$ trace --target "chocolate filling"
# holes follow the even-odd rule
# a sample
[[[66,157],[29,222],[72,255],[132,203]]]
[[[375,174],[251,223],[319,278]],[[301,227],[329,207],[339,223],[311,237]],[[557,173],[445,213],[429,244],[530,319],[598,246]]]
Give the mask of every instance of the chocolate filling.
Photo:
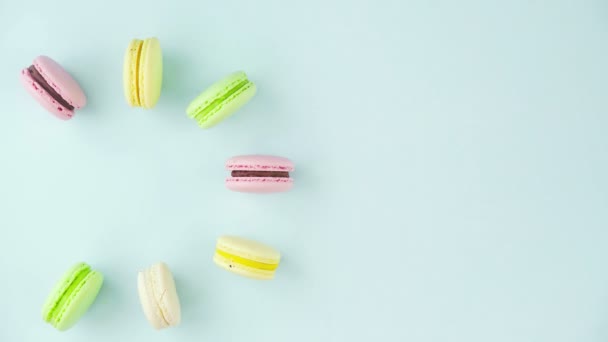
[[[69,110],[74,110],[74,106],[71,105],[58,94],[47,82],[44,78],[33,65],[28,68],[29,72],[34,81],[40,85],[54,100]]]
[[[251,171],[237,170],[233,170],[231,174],[233,178],[234,177],[268,177],[285,178],[289,178],[289,172],[273,171]]]

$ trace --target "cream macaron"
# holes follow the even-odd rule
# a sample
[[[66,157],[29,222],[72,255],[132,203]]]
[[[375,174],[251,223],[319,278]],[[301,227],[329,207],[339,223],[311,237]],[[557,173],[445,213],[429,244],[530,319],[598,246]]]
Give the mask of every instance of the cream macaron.
[[[243,238],[234,236],[222,236],[218,238],[215,253],[213,260],[219,266],[231,272],[247,277],[255,279],[266,280],[274,278],[275,272],[279,265],[281,258],[280,252],[271,247],[261,243]]]
[[[162,329],[179,325],[181,318],[181,310],[180,303],[173,276],[167,265],[164,263],[160,262],[138,273],[138,289],[140,301],[145,315],[152,326],[156,329]]]

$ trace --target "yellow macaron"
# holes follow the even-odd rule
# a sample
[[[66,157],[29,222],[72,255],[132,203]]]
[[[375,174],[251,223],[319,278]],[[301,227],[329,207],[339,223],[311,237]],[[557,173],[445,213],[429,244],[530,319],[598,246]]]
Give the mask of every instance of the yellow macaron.
[[[265,280],[274,278],[275,272],[279,265],[281,257],[280,252],[271,247],[255,241],[235,236],[222,236],[218,238],[215,253],[213,260],[219,266],[229,271],[249,278]]]
[[[162,52],[158,38],[149,38],[144,40],[134,39],[131,42],[125,53],[123,70],[123,82],[125,98],[130,106],[138,107],[142,107],[147,109],[152,108],[156,105],[161,93],[163,68]]]

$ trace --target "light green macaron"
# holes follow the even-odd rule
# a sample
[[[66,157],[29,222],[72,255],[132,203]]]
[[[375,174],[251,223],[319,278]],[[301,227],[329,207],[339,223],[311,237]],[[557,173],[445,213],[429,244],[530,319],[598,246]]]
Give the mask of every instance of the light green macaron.
[[[254,83],[248,80],[247,76],[244,72],[240,71],[230,75],[208,88],[194,100],[190,104],[187,109],[188,116],[196,120],[201,128],[209,128],[217,124],[235,112],[249,101],[256,94],[256,87]]]
[[[80,318],[84,315],[95,300],[103,283],[103,278],[102,274],[96,271],[92,270],[90,266],[84,263],[78,263],[68,270],[56,284],[54,288],[49,295],[43,307],[42,314],[44,321],[45,321],[61,331],[67,330],[77,323]]]

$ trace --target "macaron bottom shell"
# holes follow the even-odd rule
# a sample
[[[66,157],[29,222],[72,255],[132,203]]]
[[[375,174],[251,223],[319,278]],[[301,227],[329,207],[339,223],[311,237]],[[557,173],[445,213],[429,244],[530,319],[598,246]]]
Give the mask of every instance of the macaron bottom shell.
[[[275,270],[263,270],[248,266],[235,262],[231,259],[216,253],[213,258],[214,263],[220,267],[226,270],[231,272],[248,278],[260,280],[270,280],[274,278],[275,274]]]
[[[228,177],[225,182],[228,189],[236,192],[255,193],[270,193],[285,192],[291,190],[293,186],[293,179],[291,178],[258,177]]]

